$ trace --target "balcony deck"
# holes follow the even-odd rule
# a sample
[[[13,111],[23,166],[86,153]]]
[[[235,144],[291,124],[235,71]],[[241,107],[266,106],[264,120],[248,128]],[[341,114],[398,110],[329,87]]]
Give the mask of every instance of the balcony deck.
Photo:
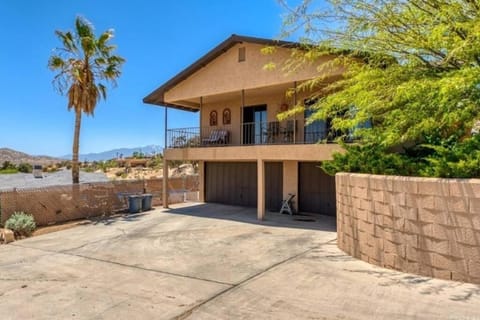
[[[167,135],[168,144],[166,154],[167,160],[194,160],[217,161],[250,161],[260,159],[270,161],[293,160],[311,161],[330,160],[334,152],[339,152],[343,150],[337,143],[331,143],[336,137],[333,131],[329,131],[325,127],[316,127],[316,130],[312,130],[302,124],[298,127],[298,121],[291,120],[283,122],[267,122],[245,123],[238,128],[227,126],[185,128],[168,130]]]

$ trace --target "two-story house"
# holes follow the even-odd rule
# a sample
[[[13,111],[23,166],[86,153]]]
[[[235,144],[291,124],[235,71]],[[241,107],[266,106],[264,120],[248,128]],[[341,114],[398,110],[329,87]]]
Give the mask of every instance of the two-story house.
[[[295,43],[233,35],[144,98],[145,103],[179,109],[189,112],[199,112],[199,126],[194,128],[166,129],[167,144],[164,154],[165,164],[173,160],[199,160],[200,184],[200,201],[257,207],[258,219],[264,219],[266,211],[278,211],[283,200],[291,193],[296,195],[294,205],[299,212],[305,212],[335,215],[335,178],[325,174],[318,166],[321,161],[331,159],[332,153],[342,149],[339,145],[332,143],[317,143],[329,139],[333,133],[326,121],[319,121],[306,125],[305,119],[311,111],[307,108],[304,114],[298,114],[282,121],[277,120],[277,114],[290,108],[298,103],[307,103],[312,92],[297,92],[292,95],[285,95],[288,89],[294,89],[301,83],[318,75],[318,66],[331,60],[332,56],[326,55],[310,65],[305,65],[294,72],[286,73],[281,67],[291,55],[291,50],[301,48]],[[324,82],[334,81],[342,75],[342,69],[330,71]],[[277,47],[273,54],[266,55],[261,52],[267,46]],[[268,71],[266,65],[273,62],[278,67]],[[167,203],[168,195],[164,187],[163,204]]]

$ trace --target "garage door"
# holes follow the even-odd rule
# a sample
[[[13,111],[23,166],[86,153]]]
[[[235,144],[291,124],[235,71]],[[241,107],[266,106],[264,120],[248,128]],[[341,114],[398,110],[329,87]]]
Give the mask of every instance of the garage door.
[[[335,184],[335,177],[327,175],[318,167],[320,163],[314,162],[301,162],[299,165],[299,194],[298,201],[299,211],[303,212],[316,213],[334,216],[336,215]]]
[[[205,198],[206,202],[220,203],[223,204],[253,207],[257,207],[257,166],[255,162],[207,162],[205,165]]]
[[[265,162],[265,204],[268,211],[274,212],[278,212],[281,208],[283,192],[283,164],[280,162]]]

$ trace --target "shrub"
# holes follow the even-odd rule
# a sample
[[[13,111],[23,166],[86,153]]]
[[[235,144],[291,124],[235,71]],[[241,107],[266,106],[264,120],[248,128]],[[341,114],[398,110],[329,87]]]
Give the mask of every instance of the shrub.
[[[20,163],[17,168],[19,172],[26,173],[32,173],[32,166],[30,164],[26,163]]]
[[[14,164],[9,161],[4,161],[0,169],[5,170],[12,169],[16,169],[16,168],[15,164]]]
[[[36,229],[36,224],[33,216],[22,212],[14,212],[11,217],[7,220],[5,224],[5,228],[11,229],[14,233],[16,237],[21,236],[28,236]]]
[[[419,170],[424,167],[424,163],[417,158],[413,159],[403,154],[390,152],[378,145],[368,144],[370,145],[344,145],[346,152],[333,154],[333,161],[324,161],[321,166],[325,172],[330,175],[334,175],[338,172],[346,172],[363,173],[387,175],[402,175],[407,176],[418,175]]]

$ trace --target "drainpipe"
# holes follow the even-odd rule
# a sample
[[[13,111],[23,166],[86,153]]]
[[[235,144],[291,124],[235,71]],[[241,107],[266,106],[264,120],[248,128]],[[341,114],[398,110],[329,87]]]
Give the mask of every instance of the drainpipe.
[[[168,162],[166,158],[167,142],[168,120],[167,122],[168,116],[168,109],[165,105],[164,124],[164,139],[163,160],[163,177],[162,181],[163,185],[162,196],[163,207],[168,209]]]

